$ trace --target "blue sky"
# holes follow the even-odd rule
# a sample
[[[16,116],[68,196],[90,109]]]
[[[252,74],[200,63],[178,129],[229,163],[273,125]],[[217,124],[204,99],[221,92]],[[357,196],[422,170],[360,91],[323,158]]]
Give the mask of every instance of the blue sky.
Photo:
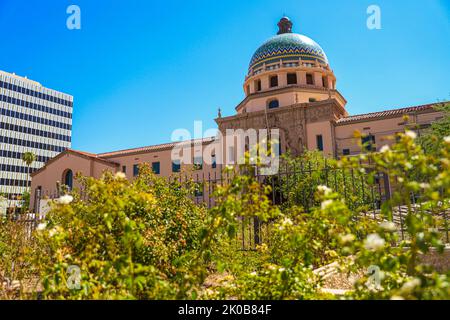
[[[236,1],[161,0],[157,1],[65,0],[44,1],[32,0],[0,0],[0,25],[2,32],[2,44],[0,52],[0,69],[29,77],[51,88],[72,94],[75,98],[72,148],[93,152],[99,152],[169,142],[173,129],[184,128],[193,131],[194,120],[203,120],[204,129],[216,127],[214,119],[220,106],[224,115],[234,115],[234,108],[244,97],[242,85],[250,58],[259,45],[277,31],[276,23],[284,13],[294,22],[294,31],[309,36],[323,47],[337,78],[337,87],[348,101],[347,108],[350,114],[362,113],[434,102],[438,99],[450,100],[450,0],[411,1],[401,0],[348,0],[338,1],[264,0]],[[82,30],[67,30],[66,25],[66,7],[75,3],[81,8]],[[375,3],[381,8],[382,30],[369,30],[366,26],[366,8]]]

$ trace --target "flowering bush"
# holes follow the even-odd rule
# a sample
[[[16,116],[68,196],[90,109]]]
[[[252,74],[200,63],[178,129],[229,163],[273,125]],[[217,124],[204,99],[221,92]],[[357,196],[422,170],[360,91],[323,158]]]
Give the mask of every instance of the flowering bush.
[[[439,157],[427,155],[415,142],[416,136],[414,132],[409,131],[395,138],[399,141],[391,147],[383,147],[380,153],[363,154],[359,157],[345,158],[336,165],[366,173],[369,181],[375,181],[375,173],[382,172],[392,179],[392,198],[383,204],[377,219],[364,215],[361,208],[349,205],[342,195],[325,186],[318,186],[316,193],[316,207],[308,213],[293,204],[274,211],[264,195],[270,192],[270,187],[257,187],[251,178],[235,180],[232,186],[218,189],[219,201],[216,209],[231,225],[239,215],[249,216],[255,215],[270,223],[272,227],[269,240],[259,246],[257,258],[251,257],[252,263],[241,264],[249,257],[230,259],[233,253],[226,252],[225,245],[218,249],[226,253],[219,257],[220,268],[233,276],[223,286],[219,286],[211,297],[230,297],[246,299],[291,299],[320,298],[324,296],[319,290],[322,278],[312,270],[337,262],[340,270],[359,275],[347,297],[359,299],[448,299],[450,295],[450,273],[441,273],[423,262],[423,255],[433,250],[439,254],[444,251],[443,237],[448,229],[446,215],[449,205],[450,181],[450,141],[446,140]],[[401,217],[396,211],[400,207],[407,211]]]
[[[0,277],[19,281],[34,277],[42,283],[42,297],[50,299],[208,299],[329,299],[337,297],[321,291],[324,283],[324,271],[333,266],[334,271],[357,276],[352,288],[341,298],[356,299],[450,299],[450,274],[449,270],[440,271],[425,262],[424,255],[431,252],[441,254],[448,239],[448,212],[450,204],[450,138],[444,138],[439,153],[426,154],[416,141],[416,133],[409,131],[397,136],[393,146],[383,146],[380,152],[345,158],[335,163],[336,167],[366,175],[368,188],[379,172],[390,178],[391,196],[374,215],[364,215],[365,206],[357,205],[359,192],[348,198],[330,186],[314,183],[314,207],[309,210],[293,201],[278,206],[271,201],[271,186],[259,183],[252,174],[234,175],[230,182],[214,187],[214,206],[210,210],[194,204],[191,199],[195,192],[195,183],[182,184],[155,177],[148,166],[140,167],[140,176],[130,183],[122,174],[106,174],[100,180],[79,177],[85,191],[64,195],[54,202],[46,220],[38,226],[29,251],[21,240],[26,238],[7,223],[0,224]],[[256,227],[263,226],[264,236],[254,250],[242,251],[240,245],[243,237],[241,230],[248,227],[248,221],[257,221]],[[245,164],[240,172],[255,172]]]
[[[36,271],[32,266],[28,258],[30,253],[39,251],[39,247],[37,246],[36,242],[31,239],[29,229],[24,221],[14,221],[7,217],[0,217],[0,299],[25,298],[30,297],[30,293],[37,289],[39,282],[36,278]]]
[[[53,206],[46,223],[37,233],[37,240],[43,251],[35,259],[35,264],[39,266],[44,286],[44,296],[48,298],[85,298],[92,299],[137,298],[172,298],[187,292],[191,284],[185,276],[189,273],[192,253],[200,247],[200,233],[205,214],[205,209],[194,205],[188,196],[189,190],[184,188],[170,188],[166,181],[155,177],[147,166],[140,167],[140,175],[134,182],[128,182],[120,173],[115,176],[106,173],[102,179],[80,178],[87,196],[82,199],[77,193],[62,196]],[[72,274],[67,272],[70,265],[79,268],[79,291],[68,286]]]
[[[415,142],[416,136],[415,132],[408,131],[396,137],[399,142],[390,147],[385,147],[383,152],[370,155],[377,169],[386,173],[391,177],[395,177],[393,187],[394,191],[391,199],[383,204],[381,212],[384,221],[379,224],[377,232],[368,236],[363,242],[355,242],[350,250],[355,254],[355,267],[364,267],[377,266],[376,274],[363,276],[355,285],[355,291],[352,296],[356,298],[405,298],[427,299],[438,298],[445,299],[450,297],[450,273],[441,274],[421,261],[421,257],[433,250],[439,253],[443,253],[446,230],[448,238],[448,221],[446,215],[449,208],[450,184],[450,141],[444,140],[443,147],[438,154],[429,155],[424,153],[423,149]],[[394,223],[394,213],[400,206],[406,210],[405,217],[400,216],[400,222]],[[375,275],[377,282],[375,288],[371,283]],[[401,240],[399,236],[398,227],[403,235]]]

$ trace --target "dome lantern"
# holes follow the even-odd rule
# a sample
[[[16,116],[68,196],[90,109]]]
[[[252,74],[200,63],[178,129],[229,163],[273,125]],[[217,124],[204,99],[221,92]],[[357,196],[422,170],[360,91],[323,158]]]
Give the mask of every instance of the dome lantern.
[[[278,35],[288,33],[292,33],[292,28],[293,24],[288,17],[284,16],[285,17],[281,18],[277,25],[278,25],[279,28]]]

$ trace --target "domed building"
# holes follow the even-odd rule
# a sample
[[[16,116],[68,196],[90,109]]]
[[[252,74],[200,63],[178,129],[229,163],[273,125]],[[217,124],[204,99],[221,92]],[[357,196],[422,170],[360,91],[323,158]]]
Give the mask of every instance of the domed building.
[[[293,24],[288,17],[283,17],[278,23],[278,32],[257,48],[250,61],[243,85],[245,97],[236,107],[236,115],[227,117],[219,116],[216,121],[222,134],[226,134],[227,129],[280,129],[280,153],[288,151],[295,156],[306,150],[318,150],[329,156],[336,157],[360,153],[360,145],[354,138],[354,131],[362,132],[364,143],[371,142],[373,151],[378,149],[386,138],[407,128],[426,128],[432,122],[442,117],[441,113],[434,109],[435,104],[431,104],[370,113],[361,115],[349,116],[345,108],[346,100],[338,91],[336,85],[336,78],[324,49],[315,41],[306,36],[292,32]],[[408,115],[410,120],[406,123],[403,119],[403,115]]]
[[[239,104],[236,109],[238,113],[252,112],[267,108],[272,109],[298,103],[312,102],[325,100],[331,97],[337,99],[343,107],[347,101],[336,91],[336,78],[329,64],[328,59],[323,49],[313,40],[301,34],[292,33],[292,23],[289,18],[283,17],[278,24],[279,30],[277,34],[266,41],[256,50],[250,61],[248,72],[245,78],[244,87],[246,99]]]
[[[333,134],[330,122],[348,116],[345,109],[346,101],[336,88],[336,78],[330,66],[326,53],[318,43],[306,36],[292,32],[293,22],[287,17],[283,17],[278,24],[278,33],[263,43],[255,52],[251,58],[243,86],[246,97],[236,106],[237,115],[230,117],[216,119],[220,130],[225,134],[226,129],[248,129],[275,128],[280,129],[280,152],[289,151],[296,156],[307,148],[315,149],[318,142],[327,153],[332,154],[332,145],[324,146],[323,139],[332,139]]]
[[[318,43],[306,36],[292,32],[293,24],[286,16],[279,21],[277,35],[270,38],[257,49],[251,58],[244,80],[244,98],[236,107],[236,115],[223,117],[220,111],[216,121],[222,135],[227,136],[227,129],[239,130],[244,133],[254,129],[278,129],[280,134],[279,150],[283,153],[287,151],[296,156],[307,150],[319,150],[327,156],[339,158],[343,155],[353,155],[361,152],[360,142],[367,143],[372,151],[377,151],[384,145],[393,142],[385,138],[406,129],[420,131],[442,117],[442,112],[435,109],[436,104],[429,104],[349,116],[345,108],[346,100],[338,91],[336,85],[336,77],[330,66],[328,58],[324,50]],[[61,183],[70,189],[80,187],[72,178],[78,174],[98,178],[106,171],[121,172],[131,181],[139,172],[139,166],[144,163],[148,163],[156,175],[168,177],[183,171],[185,166],[196,181],[200,181],[203,188],[195,196],[197,202],[206,202],[211,205],[210,190],[206,186],[215,181],[221,181],[223,165],[236,163],[239,157],[239,147],[230,150],[227,145],[216,149],[212,148],[220,139],[205,138],[182,142],[187,147],[183,152],[183,162],[175,162],[172,155],[174,149],[179,143],[169,143],[96,154],[68,149],[51,159],[40,169],[32,174],[31,208],[37,212],[43,212],[48,209],[45,198],[58,196]],[[354,139],[355,130],[361,132],[361,142]],[[216,151],[221,149],[223,153],[218,160]],[[410,120],[403,120],[406,114]]]

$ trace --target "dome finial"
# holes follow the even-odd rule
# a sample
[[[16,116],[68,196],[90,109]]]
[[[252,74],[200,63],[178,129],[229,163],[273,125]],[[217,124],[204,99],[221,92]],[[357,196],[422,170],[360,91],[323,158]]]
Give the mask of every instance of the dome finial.
[[[287,16],[283,16],[278,23],[279,30],[277,34],[292,33],[292,26],[293,24]]]

